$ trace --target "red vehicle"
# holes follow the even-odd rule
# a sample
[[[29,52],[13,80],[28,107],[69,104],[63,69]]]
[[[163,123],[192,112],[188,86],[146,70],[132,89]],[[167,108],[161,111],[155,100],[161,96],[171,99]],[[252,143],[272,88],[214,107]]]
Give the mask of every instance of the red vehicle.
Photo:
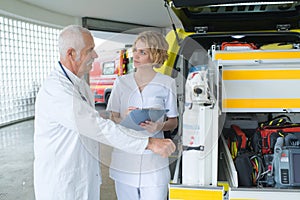
[[[118,51],[113,52],[109,52],[102,54],[98,59],[94,61],[92,69],[89,74],[90,86],[91,89],[94,94],[95,103],[103,103],[107,104],[110,96],[113,84],[116,78],[121,75],[125,74],[132,71],[132,62],[128,58],[128,49],[123,49]]]

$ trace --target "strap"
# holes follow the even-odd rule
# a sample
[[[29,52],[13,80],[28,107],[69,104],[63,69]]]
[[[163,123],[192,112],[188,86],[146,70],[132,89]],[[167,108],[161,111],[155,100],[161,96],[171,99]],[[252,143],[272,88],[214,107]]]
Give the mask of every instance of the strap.
[[[231,128],[235,131],[236,134],[242,138],[241,147],[241,149],[246,149],[247,139],[246,135],[245,134],[240,128],[239,126],[233,124],[232,126],[231,124]]]

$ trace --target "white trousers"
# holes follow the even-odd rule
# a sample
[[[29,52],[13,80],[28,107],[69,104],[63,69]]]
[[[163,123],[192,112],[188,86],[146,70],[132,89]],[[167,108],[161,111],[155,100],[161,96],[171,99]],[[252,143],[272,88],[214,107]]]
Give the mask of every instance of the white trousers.
[[[161,186],[147,187],[140,187],[142,188],[135,187],[125,184],[115,181],[115,188],[118,200],[167,200],[168,192],[168,185]]]

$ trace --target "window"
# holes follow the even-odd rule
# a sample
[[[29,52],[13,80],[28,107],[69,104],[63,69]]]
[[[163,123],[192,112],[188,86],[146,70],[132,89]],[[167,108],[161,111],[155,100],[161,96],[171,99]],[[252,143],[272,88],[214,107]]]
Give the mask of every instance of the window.
[[[103,70],[103,75],[113,75],[115,71],[115,62],[113,61],[109,62],[104,62],[103,64],[103,68],[102,72]]]
[[[15,121],[34,116],[34,106],[35,98],[39,88],[53,66],[58,60],[57,40],[57,36],[60,29],[6,16],[0,14],[0,114],[0,126]]]

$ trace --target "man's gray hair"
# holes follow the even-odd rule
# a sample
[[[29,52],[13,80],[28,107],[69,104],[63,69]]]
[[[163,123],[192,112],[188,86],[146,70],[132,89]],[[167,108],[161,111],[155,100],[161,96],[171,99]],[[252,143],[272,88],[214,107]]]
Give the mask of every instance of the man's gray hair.
[[[89,30],[78,25],[70,25],[66,27],[60,32],[58,40],[58,44],[59,52],[61,57],[65,58],[66,54],[68,49],[71,48],[75,49],[77,56],[76,60],[77,59],[80,59],[80,53],[81,51],[84,47],[85,46],[82,33],[86,33],[91,34]]]

